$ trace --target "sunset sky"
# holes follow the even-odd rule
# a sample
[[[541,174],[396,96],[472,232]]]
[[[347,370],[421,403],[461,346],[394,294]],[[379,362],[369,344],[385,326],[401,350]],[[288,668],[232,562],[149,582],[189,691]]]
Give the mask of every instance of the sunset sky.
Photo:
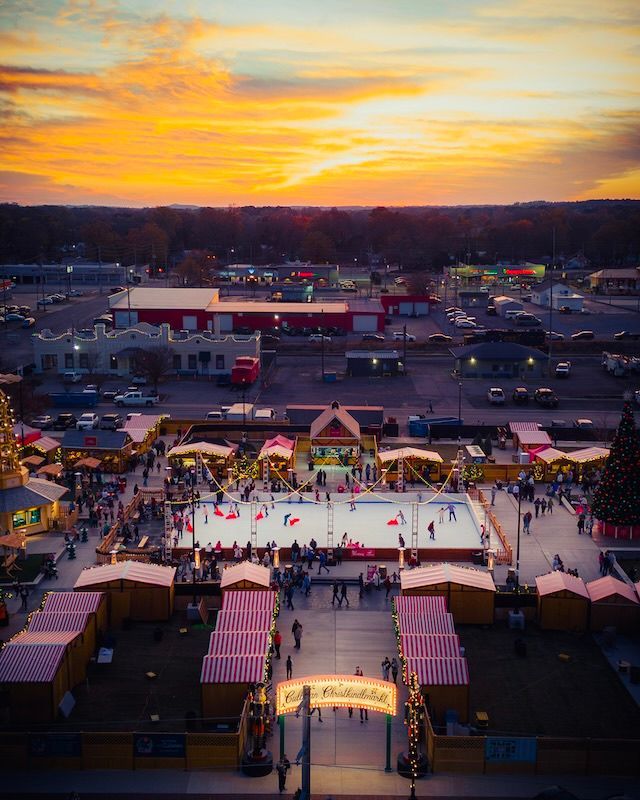
[[[179,0],[2,0],[0,7],[0,200],[28,204],[51,203],[130,205],[428,205],[624,197],[640,198],[640,3],[636,0],[351,0]]]

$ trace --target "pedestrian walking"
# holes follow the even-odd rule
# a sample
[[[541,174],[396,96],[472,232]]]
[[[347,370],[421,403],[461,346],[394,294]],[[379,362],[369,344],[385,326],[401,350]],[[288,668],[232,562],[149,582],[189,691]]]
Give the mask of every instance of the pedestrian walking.
[[[491,488],[491,506],[495,506],[495,500],[497,493],[497,488],[494,484]]]
[[[446,507],[449,513],[449,521],[453,520],[457,521],[455,509],[454,505],[450,502]]]
[[[318,576],[323,568],[326,572],[329,573],[329,569],[327,566],[327,554],[323,551],[318,552],[319,563]]]
[[[364,593],[364,586],[363,573],[361,573],[360,572],[358,581],[359,583],[359,597],[362,598]]]
[[[28,587],[21,586],[19,590],[19,595],[21,599],[21,611],[27,611],[27,604],[29,593]]]
[[[299,650],[301,647],[301,641],[303,630],[302,626],[297,619],[293,622],[292,631],[295,643],[294,647]]]
[[[383,583],[384,586],[386,591],[385,600],[386,601],[388,600],[390,592],[392,586],[391,581],[388,574],[387,575]]]
[[[309,716],[311,717],[316,711],[318,712],[319,722],[321,723],[323,722],[322,715],[320,707],[315,707],[311,709]]]
[[[548,509],[549,514],[553,514],[553,507],[554,505],[553,500],[551,497],[547,500],[543,499],[541,507],[542,516],[545,512],[545,505],[547,511]]]
[[[528,536],[530,533],[530,524],[532,519],[532,515],[530,510],[523,515],[523,527],[524,531]]]
[[[275,655],[276,659],[280,660],[281,656],[280,654],[280,650],[282,642],[282,635],[277,628],[274,635],[274,648],[276,656]]]
[[[385,657],[381,664],[381,671],[383,680],[388,681],[389,679],[389,674],[391,666],[391,662],[389,660],[386,656]]]
[[[285,790],[286,784],[287,773],[291,766],[290,762],[285,753],[282,758],[277,764],[276,769],[278,777],[279,792],[281,793]]]
[[[604,576],[605,573],[604,568],[605,562],[605,558],[604,553],[600,550],[598,557],[599,566],[599,570],[601,575]]]
[[[350,604],[347,595],[347,587],[344,579],[341,584],[340,591],[340,598],[339,603],[341,608],[342,602],[345,601],[348,608]]]
[[[584,514],[580,514],[578,520],[577,525],[578,535],[582,535],[585,525],[585,516]]]
[[[534,502],[535,516],[537,519],[539,516],[541,504],[541,500],[540,498],[536,498]]]
[[[290,653],[287,657],[285,667],[286,665],[286,679],[288,680],[292,678],[292,661]]]
[[[339,598],[339,586],[336,578],[334,580],[332,587],[332,601],[331,603],[333,607],[337,600],[340,606],[341,604]]]
[[[294,587],[293,583],[289,583],[285,591],[286,603],[286,608],[291,610],[295,610],[292,600],[294,591]]]
[[[397,681],[399,666],[398,662],[395,656],[391,659],[391,672],[393,681],[396,685]]]

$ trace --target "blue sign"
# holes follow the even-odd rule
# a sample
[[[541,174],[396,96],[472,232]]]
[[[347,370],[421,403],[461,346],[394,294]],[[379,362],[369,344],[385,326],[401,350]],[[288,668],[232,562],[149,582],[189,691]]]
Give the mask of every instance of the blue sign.
[[[186,740],[184,734],[157,733],[136,733],[133,738],[134,752],[134,757],[143,757],[184,758],[186,753]]]
[[[537,738],[511,737],[486,737],[485,742],[485,760],[491,762],[535,762],[537,751]]]

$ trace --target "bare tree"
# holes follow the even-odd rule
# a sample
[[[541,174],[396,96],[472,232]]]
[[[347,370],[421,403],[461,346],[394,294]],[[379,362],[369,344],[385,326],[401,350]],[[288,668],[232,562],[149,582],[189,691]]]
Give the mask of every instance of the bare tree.
[[[146,349],[142,349],[135,355],[135,364],[136,372],[145,377],[154,387],[157,391],[159,381],[172,369],[172,362],[173,352],[170,348],[163,346],[157,346]]]

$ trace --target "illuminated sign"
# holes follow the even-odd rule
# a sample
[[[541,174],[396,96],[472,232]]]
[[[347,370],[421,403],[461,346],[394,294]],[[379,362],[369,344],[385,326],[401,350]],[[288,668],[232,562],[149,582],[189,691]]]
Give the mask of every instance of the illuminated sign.
[[[506,275],[535,275],[536,271],[532,269],[519,268],[515,269],[506,269],[505,272]]]
[[[352,675],[319,675],[279,683],[277,687],[276,703],[277,715],[297,712],[302,700],[304,686],[310,686],[310,704],[312,708],[341,707],[360,708],[391,715],[396,715],[397,695],[397,688],[394,683],[367,677]]]

